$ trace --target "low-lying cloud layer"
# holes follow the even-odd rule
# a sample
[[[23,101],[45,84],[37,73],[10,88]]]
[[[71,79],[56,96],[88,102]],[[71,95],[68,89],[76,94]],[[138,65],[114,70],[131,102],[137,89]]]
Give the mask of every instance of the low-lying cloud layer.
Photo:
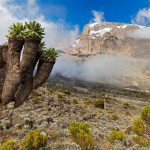
[[[143,29],[139,29],[132,31],[131,30],[128,34],[128,38],[129,37],[136,39],[150,39],[150,28],[141,28]]]
[[[110,55],[104,54],[106,55],[98,55],[85,58],[78,58],[67,56],[68,55],[58,58],[53,71],[53,75],[60,74],[65,77],[71,78],[75,78],[81,80],[89,81],[91,82],[110,83],[116,84],[119,83],[123,84],[127,81],[129,81],[131,85],[133,83],[132,79],[137,77],[138,75],[142,73],[146,66],[150,65],[147,60],[138,60],[127,55],[121,54],[114,54]]]

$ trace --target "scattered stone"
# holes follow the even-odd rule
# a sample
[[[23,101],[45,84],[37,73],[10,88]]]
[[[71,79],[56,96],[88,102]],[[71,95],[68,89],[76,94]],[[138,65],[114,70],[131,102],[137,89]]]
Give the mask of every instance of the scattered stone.
[[[65,143],[60,143],[55,145],[52,149],[57,150],[81,150],[81,147],[75,143],[63,142]]]

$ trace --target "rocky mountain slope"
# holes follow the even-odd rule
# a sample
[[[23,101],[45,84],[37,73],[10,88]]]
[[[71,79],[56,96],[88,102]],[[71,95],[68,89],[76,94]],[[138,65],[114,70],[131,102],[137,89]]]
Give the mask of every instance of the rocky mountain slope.
[[[148,39],[139,39],[135,37],[133,39],[132,35],[132,31],[134,31],[138,29],[150,29],[147,27],[129,24],[117,23],[105,22],[101,22],[103,23],[94,23],[85,25],[85,26],[81,35],[71,47],[69,47],[69,53],[70,53],[74,55],[85,55],[101,53],[121,52],[130,53],[135,56],[145,56],[150,53],[150,40]],[[129,32],[130,34],[132,36],[129,36]]]
[[[21,142],[26,138],[27,133],[38,130],[48,137],[47,142],[46,150],[80,150],[84,143],[88,145],[91,143],[86,143],[88,137],[84,139],[84,135],[82,132],[80,140],[76,141],[71,133],[70,126],[71,122],[79,122],[90,125],[91,129],[90,130],[91,135],[90,140],[94,142],[92,149],[86,149],[89,150],[137,150],[135,149],[144,150],[148,150],[150,145],[150,130],[148,127],[146,132],[144,131],[142,136],[138,136],[132,129],[133,120],[140,116],[140,112],[141,108],[149,104],[149,94],[135,91],[125,90],[116,90],[113,88],[108,88],[106,85],[100,88],[95,86],[93,87],[89,87],[83,84],[74,84],[70,86],[67,86],[66,83],[69,85],[69,82],[63,82],[57,80],[56,84],[50,83],[51,86],[45,86],[41,87],[33,92],[31,96],[29,101],[24,103],[20,108],[14,109],[11,103],[4,108],[0,107],[0,144],[8,140],[8,139],[12,139],[21,146],[25,143]],[[109,136],[112,131],[120,131],[126,137],[120,140],[120,138],[113,143],[109,142]],[[31,142],[28,134],[26,141],[27,145],[33,143]],[[31,138],[36,139],[36,134]],[[14,150],[25,150],[20,148],[19,148]],[[112,139],[116,139],[113,136]],[[36,143],[33,145],[37,145]]]

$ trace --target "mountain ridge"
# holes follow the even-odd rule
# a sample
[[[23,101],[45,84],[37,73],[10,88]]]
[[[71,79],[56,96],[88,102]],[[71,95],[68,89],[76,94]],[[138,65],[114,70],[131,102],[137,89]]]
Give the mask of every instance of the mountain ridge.
[[[101,23],[96,22],[94,23],[85,25],[83,30],[81,34],[74,44],[68,48],[68,53],[72,55],[79,55],[77,56],[83,55],[87,55],[103,53],[122,52],[126,53],[130,53],[135,56],[145,56],[150,53],[149,46],[150,48],[150,39],[140,39],[133,37],[132,36],[133,32],[137,30],[142,29],[150,30],[150,28],[148,27],[124,23],[105,22],[101,22]]]

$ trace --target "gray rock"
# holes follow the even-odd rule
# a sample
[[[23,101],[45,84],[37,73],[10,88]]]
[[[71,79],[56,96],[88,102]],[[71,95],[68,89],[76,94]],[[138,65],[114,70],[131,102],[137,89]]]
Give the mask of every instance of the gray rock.
[[[65,143],[60,143],[55,146],[53,146],[55,147],[51,149],[54,150],[81,150],[81,147],[75,143],[63,142]]]

